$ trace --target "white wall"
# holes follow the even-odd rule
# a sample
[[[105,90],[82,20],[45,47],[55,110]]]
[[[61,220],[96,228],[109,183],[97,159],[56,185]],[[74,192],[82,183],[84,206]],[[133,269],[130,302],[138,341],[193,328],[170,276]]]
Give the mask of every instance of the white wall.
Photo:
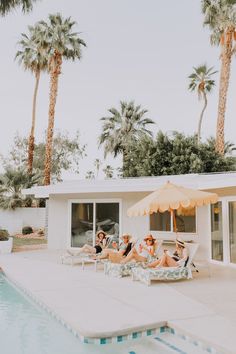
[[[45,208],[18,208],[15,210],[0,210],[0,227],[8,230],[10,234],[20,233],[22,229],[23,226],[30,226],[37,229],[40,228],[44,228],[45,224]]]
[[[102,193],[104,194],[96,193],[91,193],[89,194],[79,194],[56,196],[50,196],[48,207],[48,248],[53,249],[65,249],[68,245],[68,240],[70,236],[70,224],[69,215],[68,200],[73,199],[87,199],[91,200],[98,199],[116,199],[118,198],[122,200],[122,215],[120,229],[120,233],[129,232],[135,237],[138,238],[142,237],[147,234],[148,230],[149,221],[147,217],[129,218],[127,215],[127,209],[132,205],[145,196],[148,193]]]
[[[69,199],[86,199],[90,200],[109,199],[121,199],[122,203],[121,218],[120,233],[128,232],[136,238],[143,238],[149,231],[149,216],[131,218],[127,216],[127,212],[128,208],[148,194],[143,192],[138,193],[105,193],[101,194],[97,193],[65,195],[57,196],[51,196],[49,202],[49,212],[48,235],[48,247],[51,249],[64,249],[69,246],[70,234],[70,226],[68,202]],[[210,212],[209,206],[205,206],[197,209],[197,234],[186,234],[188,233],[177,234],[184,240],[192,240],[196,242],[199,242],[200,246],[197,254],[197,258],[206,259],[210,259]],[[165,233],[163,232],[152,232],[154,236],[164,239],[176,239],[176,234],[172,232]]]

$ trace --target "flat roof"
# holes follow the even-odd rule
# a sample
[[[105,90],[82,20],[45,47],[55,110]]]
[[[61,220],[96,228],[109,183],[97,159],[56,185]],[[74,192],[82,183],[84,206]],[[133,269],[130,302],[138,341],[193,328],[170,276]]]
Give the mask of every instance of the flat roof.
[[[28,189],[24,189],[22,192],[26,195],[33,195],[37,198],[47,198],[51,195],[89,193],[120,192],[149,192],[153,191],[162,185],[167,181],[187,187],[204,190],[211,189],[215,189],[231,187],[236,187],[236,172],[229,172],[227,173],[197,174],[173,175],[163,176],[141,177],[131,178],[109,179],[99,180],[101,179],[90,179],[72,180],[46,186],[39,186]]]

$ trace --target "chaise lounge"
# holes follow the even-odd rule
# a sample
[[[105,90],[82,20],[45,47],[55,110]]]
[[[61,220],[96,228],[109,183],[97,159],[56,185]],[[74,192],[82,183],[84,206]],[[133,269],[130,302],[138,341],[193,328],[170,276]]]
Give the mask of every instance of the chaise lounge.
[[[184,279],[191,279],[192,277],[191,265],[199,245],[198,243],[184,243],[188,249],[189,253],[189,257],[187,263],[185,266],[177,267],[172,267],[150,268],[144,268],[141,266],[131,269],[132,275],[132,279],[135,281],[140,281],[149,286],[152,280],[171,281],[179,280]]]
[[[132,261],[125,264],[115,263],[114,263],[110,261],[106,261],[108,262],[104,263],[104,274],[110,276],[116,277],[119,278],[132,275],[132,270],[140,266],[142,264],[135,261]],[[161,240],[158,241],[158,246],[156,250],[156,256],[157,256],[161,248],[162,244],[163,241]],[[136,243],[138,244],[139,242],[137,241]]]

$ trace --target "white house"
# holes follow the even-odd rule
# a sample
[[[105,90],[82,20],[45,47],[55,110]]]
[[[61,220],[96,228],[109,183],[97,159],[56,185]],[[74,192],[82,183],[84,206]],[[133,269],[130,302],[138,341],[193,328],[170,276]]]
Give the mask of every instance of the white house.
[[[198,254],[200,258],[204,258],[221,264],[236,265],[236,173],[217,173],[215,174],[197,174],[136,178],[97,180],[84,180],[70,181],[43,187],[35,187],[25,190],[25,194],[33,194],[37,197],[48,197],[48,248],[53,249],[64,249],[70,247],[79,247],[86,243],[93,244],[95,240],[95,232],[101,228],[109,234],[120,235],[125,232],[131,233],[135,238],[141,238],[150,232],[157,237],[166,240],[173,240],[176,236],[173,230],[173,221],[169,212],[152,214],[151,216],[128,218],[127,209],[135,203],[167,181],[187,187],[213,192],[219,194],[219,202],[211,206],[200,207],[186,215],[176,214],[178,233],[182,239],[199,242],[200,246]]]

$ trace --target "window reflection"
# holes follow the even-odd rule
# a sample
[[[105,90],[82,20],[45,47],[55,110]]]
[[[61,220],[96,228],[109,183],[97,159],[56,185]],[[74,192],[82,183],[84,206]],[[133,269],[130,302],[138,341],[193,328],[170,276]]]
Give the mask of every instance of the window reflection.
[[[229,202],[229,219],[230,245],[230,262],[235,263],[236,263],[236,202]]]
[[[223,261],[223,238],[222,217],[222,202],[218,202],[213,205],[211,205],[211,241],[212,259],[215,260],[219,261]]]

